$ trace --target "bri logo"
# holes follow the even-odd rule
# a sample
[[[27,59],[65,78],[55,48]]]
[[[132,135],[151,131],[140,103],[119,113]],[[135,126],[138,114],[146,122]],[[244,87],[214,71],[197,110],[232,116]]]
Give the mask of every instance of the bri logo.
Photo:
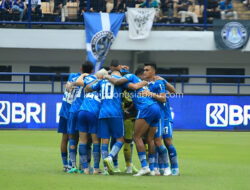
[[[1,117],[0,122],[1,125],[8,124],[10,123],[10,102],[6,101],[0,101],[0,119]]]
[[[28,103],[24,104],[20,102],[19,102],[0,101],[0,125],[7,125],[11,123],[13,124],[24,123],[24,122],[29,123],[34,122],[38,124],[41,123],[45,123],[46,121],[46,103],[41,103],[41,105],[33,102]]]
[[[208,103],[206,107],[206,125],[209,127],[222,127],[233,126],[242,125],[247,126],[250,118],[250,105],[244,105],[243,107],[239,105],[229,105],[225,103]]]

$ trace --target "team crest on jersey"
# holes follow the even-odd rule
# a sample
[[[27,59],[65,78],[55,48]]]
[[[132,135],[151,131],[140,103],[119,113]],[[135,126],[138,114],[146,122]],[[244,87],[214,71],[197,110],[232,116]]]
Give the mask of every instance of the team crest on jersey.
[[[100,61],[104,60],[114,40],[114,36],[113,32],[109,31],[100,31],[93,36],[91,40],[91,48],[93,56],[98,60],[96,61]]]
[[[226,24],[225,24],[221,31],[221,36],[224,43],[228,48],[232,49],[236,49],[242,47],[246,44],[248,37],[248,33],[246,28],[245,27],[245,26],[238,22],[230,22]]]

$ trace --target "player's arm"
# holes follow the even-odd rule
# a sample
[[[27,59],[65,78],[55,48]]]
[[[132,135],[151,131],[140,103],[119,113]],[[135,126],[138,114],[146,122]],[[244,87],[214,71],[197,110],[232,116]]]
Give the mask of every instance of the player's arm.
[[[170,94],[176,94],[176,90],[174,86],[167,82],[166,84],[166,88],[169,93],[170,91]]]
[[[78,78],[74,84],[76,86],[84,86],[84,80],[83,79],[90,74],[86,73],[82,73],[84,74],[81,74],[79,78]]]
[[[175,87],[168,82],[163,78],[159,76],[157,76],[156,75],[155,80],[162,80],[165,84],[167,91],[171,92],[169,93],[172,94],[176,94],[176,90]]]
[[[65,86],[66,90],[69,92],[71,92],[72,89],[70,85],[70,82],[68,81]]]
[[[161,93],[157,94],[149,91],[147,90],[143,90],[145,91],[140,92],[141,95],[145,97],[151,97],[160,102],[165,103],[166,101],[166,93]]]
[[[145,81],[141,81],[143,82],[135,83],[129,83],[127,87],[127,88],[133,90],[137,90],[147,85],[148,83]]]
[[[90,92],[97,91],[98,90],[96,85],[98,84],[96,83],[100,81],[98,80],[96,80],[94,81],[88,85],[86,86],[84,90],[85,90],[85,92],[89,93]]]
[[[128,82],[128,79],[127,79],[123,77],[119,79],[109,76],[111,75],[106,75],[105,74],[104,79],[109,80],[112,84],[117,85],[122,85]]]

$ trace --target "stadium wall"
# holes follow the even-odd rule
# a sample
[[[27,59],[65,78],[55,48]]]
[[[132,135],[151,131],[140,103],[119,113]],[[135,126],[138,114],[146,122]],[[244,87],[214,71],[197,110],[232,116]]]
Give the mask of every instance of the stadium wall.
[[[213,36],[213,32],[209,31],[204,32],[190,31],[152,31],[150,37],[146,40],[132,40],[128,39],[128,31],[120,31],[104,64],[107,67],[112,59],[118,59],[123,64],[129,65],[133,71],[140,65],[145,62],[152,61],[156,63],[158,67],[167,68],[188,68],[190,75],[196,74],[205,75],[207,68],[245,68],[245,75],[250,75],[250,42],[243,51],[221,51],[216,50]],[[15,29],[0,29],[0,65],[8,65],[12,66],[12,72],[30,72],[30,66],[70,66],[70,72],[78,72],[81,64],[86,59],[85,46],[85,30],[71,30]],[[27,92],[50,92],[50,85],[27,85]],[[187,86],[184,93],[209,93],[209,86],[199,87],[195,86]],[[22,91],[22,85],[10,84],[0,84],[1,91],[9,92],[16,91]],[[213,93],[236,93],[238,88],[232,87],[213,87]],[[250,89],[247,87],[241,87],[241,94],[250,94]],[[202,82],[206,83],[206,79],[190,79],[189,82]],[[60,92],[60,82],[55,82],[55,92]],[[23,80],[19,77],[12,76],[12,81],[19,80]],[[181,91],[181,86],[178,82],[176,90]],[[247,78],[246,83],[250,82]],[[26,80],[29,81],[29,76]]]
[[[197,74],[202,75],[206,75],[206,68],[245,68],[245,75],[250,75],[250,66],[249,62],[250,58],[250,53],[235,51],[178,51],[125,51],[111,50],[103,66],[109,66],[110,61],[113,59],[118,59],[123,64],[129,65],[134,70],[144,62],[150,61],[154,61],[158,67],[165,68],[188,68],[189,72],[188,74],[193,75]],[[70,50],[36,49],[16,49],[4,48],[0,50],[0,65],[8,65],[12,66],[12,72],[30,72],[30,66],[70,66],[70,72],[78,72],[81,64],[85,59],[85,51],[81,50]],[[51,92],[51,85],[27,85],[26,87],[27,92]],[[185,93],[209,93],[209,86],[185,86]],[[22,85],[11,84],[0,84],[0,89],[5,92],[22,91]],[[213,87],[213,93],[237,93],[237,87]],[[241,86],[241,94],[250,94],[250,89],[246,86]],[[202,82],[206,83],[206,79],[194,79],[189,79],[189,83]],[[60,92],[60,82],[55,82],[55,92]],[[22,77],[13,76],[11,81],[22,81]],[[181,93],[181,84],[177,82],[177,91]],[[245,83],[250,83],[250,79],[245,79]],[[29,77],[26,77],[27,81],[29,81]]]
[[[119,32],[115,41],[111,48],[112,50],[135,51],[180,51],[216,51],[214,39],[214,35],[212,31],[151,31],[150,37],[144,40],[133,40],[129,39],[127,30],[119,31]],[[86,42],[85,34],[85,30],[56,30],[34,29],[30,30],[26,29],[0,29],[0,48],[19,48],[42,49],[57,49],[80,50],[86,49],[85,40]],[[250,41],[247,45],[243,51],[250,52]]]

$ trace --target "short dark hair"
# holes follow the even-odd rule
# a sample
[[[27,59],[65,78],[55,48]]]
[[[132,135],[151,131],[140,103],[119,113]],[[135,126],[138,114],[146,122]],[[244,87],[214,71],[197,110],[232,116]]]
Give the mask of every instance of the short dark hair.
[[[120,65],[119,61],[117,60],[112,60],[110,66],[112,66],[116,67]]]
[[[157,68],[157,67],[155,63],[145,63],[144,66],[151,66],[156,72]]]
[[[82,72],[85,73],[90,73],[88,74],[92,73],[94,66],[92,62],[91,61],[87,61],[83,64],[82,65]]]
[[[144,73],[144,69],[140,67],[136,69],[135,74],[136,76],[141,75]]]

